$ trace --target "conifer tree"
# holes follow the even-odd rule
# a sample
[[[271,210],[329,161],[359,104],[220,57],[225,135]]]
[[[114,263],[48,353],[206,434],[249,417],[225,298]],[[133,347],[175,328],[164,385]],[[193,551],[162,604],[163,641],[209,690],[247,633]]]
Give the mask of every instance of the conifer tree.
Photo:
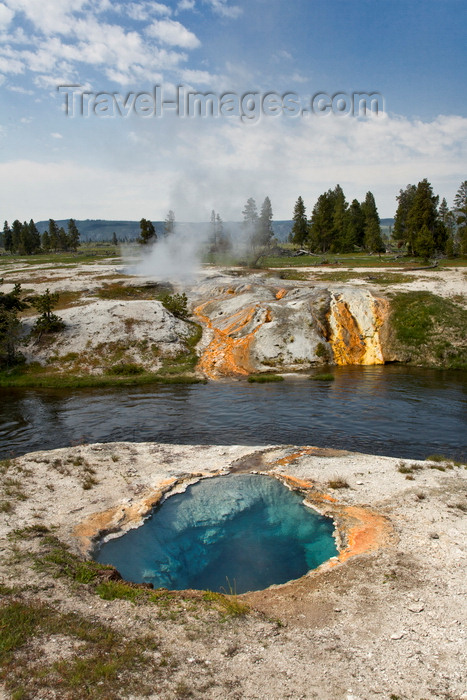
[[[401,189],[397,197],[398,205],[395,216],[392,234],[393,239],[397,242],[400,248],[404,243],[408,243],[408,236],[407,221],[409,212],[417,189],[415,185],[408,184],[404,190]]]
[[[75,251],[80,244],[80,234],[75,222],[72,218],[68,222],[68,246],[70,250]]]
[[[362,205],[355,198],[349,207],[348,216],[346,252],[352,252],[354,245],[360,248],[364,248],[365,222],[365,217],[362,209]]]
[[[454,214],[456,218],[457,229],[460,248],[460,253],[464,255],[467,254],[467,180],[462,182],[455,196],[454,203]]]
[[[309,233],[308,221],[306,215],[306,208],[303,200],[301,196],[299,196],[295,204],[293,215],[293,219],[294,223],[291,230],[292,242],[300,246],[303,246],[307,240]]]
[[[320,252],[325,253],[330,250],[333,241],[334,223],[333,219],[334,215],[334,194],[332,190],[328,190],[327,192],[320,195],[314,207],[310,221],[310,237],[312,249],[316,252]]]
[[[349,252],[348,240],[347,239],[348,215],[348,204],[341,186],[338,183],[332,193],[333,205],[333,224],[331,250],[333,252]]]
[[[377,210],[375,200],[373,194],[369,191],[366,195],[365,201],[362,207],[365,219],[364,234],[364,243],[366,250],[372,253],[380,252],[384,252],[385,248],[381,234],[380,219]]]
[[[140,221],[140,236],[136,241],[142,245],[147,245],[155,242],[157,239],[155,228],[151,221],[142,218]]]
[[[437,208],[439,198],[433,194],[432,186],[426,178],[419,182],[407,218],[407,227],[408,249],[411,254],[419,255],[427,259],[437,251],[444,252],[447,237],[447,233],[444,225],[439,218]]]
[[[272,227],[272,219],[273,213],[270,198],[266,197],[263,203],[258,221],[257,234],[257,244],[261,246],[269,246],[274,234]]]
[[[13,244],[12,232],[7,221],[4,222],[3,235],[3,245],[6,251],[12,252],[12,242]]]

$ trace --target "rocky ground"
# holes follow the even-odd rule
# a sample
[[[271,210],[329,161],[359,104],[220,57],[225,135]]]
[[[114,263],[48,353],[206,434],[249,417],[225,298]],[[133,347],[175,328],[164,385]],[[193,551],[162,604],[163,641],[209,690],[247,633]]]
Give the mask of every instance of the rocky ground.
[[[1,676],[4,698],[111,698],[169,700],[181,698],[232,699],[407,700],[466,700],[466,539],[467,483],[465,465],[436,461],[408,461],[307,447],[221,447],[115,443],[82,446],[29,454],[1,464],[0,562],[1,628],[7,642],[0,650],[5,665]],[[334,517],[341,555],[295,582],[228,599],[191,592],[169,595],[131,588],[80,562],[96,536],[104,532],[119,532],[139,524],[149,508],[172,489],[179,490],[202,476],[255,471],[269,474],[300,490],[314,507]]]

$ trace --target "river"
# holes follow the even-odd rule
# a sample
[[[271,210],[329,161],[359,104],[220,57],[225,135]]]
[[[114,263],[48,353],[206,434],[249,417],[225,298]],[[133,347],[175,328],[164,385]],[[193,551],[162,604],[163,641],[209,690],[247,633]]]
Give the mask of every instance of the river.
[[[465,372],[426,370],[391,365],[375,367],[334,367],[335,382],[321,382],[295,377],[278,384],[249,384],[244,381],[217,382],[204,385],[157,385],[150,387],[66,390],[8,389],[0,392],[0,457],[4,458],[40,449],[51,449],[86,442],[135,441],[193,444],[285,444],[322,446],[405,458],[422,459],[435,452],[465,460],[467,456],[467,376]]]

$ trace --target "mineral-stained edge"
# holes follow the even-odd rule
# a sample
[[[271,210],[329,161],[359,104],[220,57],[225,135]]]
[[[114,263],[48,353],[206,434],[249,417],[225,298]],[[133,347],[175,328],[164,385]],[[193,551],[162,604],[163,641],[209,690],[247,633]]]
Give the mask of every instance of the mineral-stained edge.
[[[346,561],[355,556],[374,551],[389,544],[395,537],[390,521],[373,509],[366,506],[343,505],[334,496],[315,489],[313,483],[285,474],[282,469],[290,462],[312,452],[314,448],[304,448],[298,452],[293,453],[270,464],[268,470],[261,473],[277,478],[288,487],[304,494],[304,502],[321,514],[333,519],[335,526],[335,537],[339,554],[308,573],[317,574]],[[216,473],[192,473],[179,478],[172,478],[161,481],[157,488],[146,493],[143,498],[136,503],[121,505],[91,515],[79,524],[74,531],[82,553],[89,556],[96,542],[111,534],[120,535],[132,528],[140,526],[144,520],[164,498],[201,479],[228,474],[230,470]],[[259,473],[251,468],[250,473]]]

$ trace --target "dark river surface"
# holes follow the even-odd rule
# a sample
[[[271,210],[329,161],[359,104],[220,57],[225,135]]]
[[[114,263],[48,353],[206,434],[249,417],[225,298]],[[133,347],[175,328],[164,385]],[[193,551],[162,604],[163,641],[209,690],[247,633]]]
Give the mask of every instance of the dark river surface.
[[[36,450],[68,446],[82,442],[141,441],[192,444],[242,444],[247,445],[288,444],[341,448],[368,453],[418,459],[437,453],[460,459],[467,459],[467,373],[458,371],[425,370],[398,366],[333,368],[335,382],[320,382],[296,377],[277,384],[249,384],[244,381],[221,382],[204,385],[156,385],[149,387],[68,390],[0,389],[0,459]]]

